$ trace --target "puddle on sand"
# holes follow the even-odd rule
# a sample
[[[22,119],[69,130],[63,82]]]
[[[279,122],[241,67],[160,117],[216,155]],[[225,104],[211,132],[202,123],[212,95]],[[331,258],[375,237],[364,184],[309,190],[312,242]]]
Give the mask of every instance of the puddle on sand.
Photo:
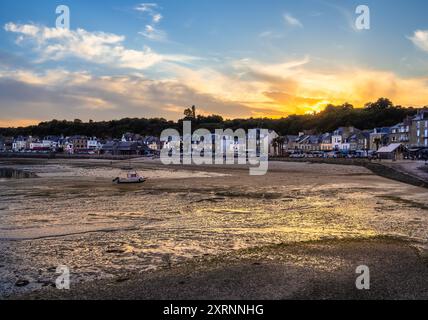
[[[0,181],[7,181],[7,179],[20,179],[33,178],[37,176],[34,173],[22,170],[11,168],[0,168]]]

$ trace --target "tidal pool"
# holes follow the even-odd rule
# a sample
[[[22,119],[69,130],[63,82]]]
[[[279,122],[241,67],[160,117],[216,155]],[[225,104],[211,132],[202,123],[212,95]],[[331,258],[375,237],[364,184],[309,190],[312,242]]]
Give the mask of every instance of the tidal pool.
[[[33,178],[37,176],[34,173],[26,171],[13,168],[1,168],[0,166],[0,181],[5,181],[5,179],[20,179]]]

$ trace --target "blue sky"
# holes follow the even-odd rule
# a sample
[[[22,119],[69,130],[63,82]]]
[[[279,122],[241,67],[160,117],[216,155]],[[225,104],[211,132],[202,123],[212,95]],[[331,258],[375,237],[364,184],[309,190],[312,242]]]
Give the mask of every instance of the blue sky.
[[[245,0],[168,0],[144,3],[136,1],[83,1],[51,1],[5,0],[0,2],[0,125],[32,123],[53,118],[109,119],[128,116],[147,117],[160,116],[176,120],[187,105],[198,104],[202,113],[220,113],[227,117],[280,116],[321,110],[328,103],[341,103],[348,101],[359,107],[378,96],[388,96],[397,103],[405,105],[426,105],[428,98],[427,76],[428,72],[428,2],[394,0],[349,1],[310,0],[296,1],[274,0],[267,1]],[[71,28],[67,34],[55,34],[56,7],[61,4],[69,6],[71,13]],[[355,30],[355,9],[362,3],[370,8],[371,30]]]

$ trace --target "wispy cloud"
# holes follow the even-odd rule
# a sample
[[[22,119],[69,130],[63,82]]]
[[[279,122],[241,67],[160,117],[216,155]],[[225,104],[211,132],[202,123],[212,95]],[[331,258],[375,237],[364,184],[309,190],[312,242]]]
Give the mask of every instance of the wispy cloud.
[[[144,14],[149,16],[150,20],[150,24],[147,24],[144,31],[139,32],[139,34],[152,41],[166,42],[167,38],[167,34],[166,31],[162,30],[157,27],[160,23],[163,18],[162,14],[159,13],[160,7],[155,3],[141,3],[135,7],[135,11],[136,10]]]
[[[141,3],[135,7],[135,11],[136,10],[140,12],[148,14],[151,18],[153,23],[157,24],[158,23],[163,19],[163,16],[157,11],[160,9],[158,5],[155,3]]]
[[[126,37],[110,33],[98,32],[90,32],[83,29],[72,30],[52,28],[30,24],[21,25],[23,24],[7,23],[4,28],[6,31],[18,34],[18,40],[21,45],[28,44],[40,55],[40,62],[51,60],[56,61],[62,60],[69,57],[73,57],[94,63],[108,65],[112,67],[142,70],[149,68],[161,62],[169,62],[186,63],[194,60],[197,58],[184,55],[167,55],[159,54],[147,47],[142,50],[137,50],[126,48],[124,42]],[[163,36],[150,29],[149,33],[153,36]]]
[[[346,23],[347,29],[348,29],[354,32],[361,32],[361,30],[357,29],[355,22],[356,16],[354,11],[350,10],[349,6],[344,6],[338,5],[328,1],[320,0],[320,3],[324,4],[324,5],[337,11],[343,18]],[[339,28],[343,28],[342,23]],[[340,19],[337,21],[341,23]]]
[[[135,10],[143,12],[147,12],[152,13],[158,8],[158,5],[155,3],[140,3],[142,4],[138,4],[135,8]]]
[[[426,52],[428,52],[428,30],[418,30],[416,31],[415,31],[413,36],[412,37],[408,37],[413,43],[416,46],[420,49]]]
[[[273,31],[267,30],[268,31],[261,32],[258,36],[259,38],[266,39],[278,39],[283,38],[283,35]]]
[[[165,31],[161,30],[156,28],[151,25],[146,25],[145,30],[138,33],[141,35],[150,40],[154,41],[163,42],[167,40],[167,35]]]
[[[283,16],[283,18],[285,22],[288,26],[294,27],[303,28],[303,24],[296,18],[290,14],[289,13],[285,13]]]
[[[162,20],[163,16],[160,14],[154,14],[153,17],[153,23],[157,23],[156,24],[160,22]]]

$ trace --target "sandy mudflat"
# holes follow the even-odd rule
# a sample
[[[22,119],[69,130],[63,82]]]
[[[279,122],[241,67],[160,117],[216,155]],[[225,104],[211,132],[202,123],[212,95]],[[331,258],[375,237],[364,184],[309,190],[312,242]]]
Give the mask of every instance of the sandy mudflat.
[[[118,279],[93,282],[73,286],[70,291],[62,291],[51,289],[20,297],[26,299],[121,299],[204,300],[208,299],[229,300],[242,299],[246,300],[269,299],[279,300],[288,299],[428,299],[428,263],[407,243],[401,241],[380,239],[358,241],[352,240],[310,242],[292,245],[280,245],[240,251],[232,255],[196,261],[177,267],[139,275],[124,275]],[[355,268],[360,265],[366,265],[370,268],[371,290],[357,290],[355,284],[356,279]]]
[[[427,267],[417,253],[426,257],[428,246],[428,204],[427,189],[380,177],[363,167],[322,164],[272,162],[266,176],[250,176],[247,166],[163,166],[158,161],[133,160],[132,167],[151,178],[144,185],[120,186],[112,184],[111,178],[128,166],[128,162],[95,160],[9,160],[0,162],[0,166],[35,172],[39,178],[0,181],[0,299],[24,297],[37,298],[127,298],[150,299],[236,298],[251,299],[342,298],[427,298]],[[369,265],[372,271],[373,290],[362,293],[355,290],[355,268],[361,264]],[[71,269],[72,290],[67,294],[50,288],[57,276],[54,271],[58,265],[66,265]]]

